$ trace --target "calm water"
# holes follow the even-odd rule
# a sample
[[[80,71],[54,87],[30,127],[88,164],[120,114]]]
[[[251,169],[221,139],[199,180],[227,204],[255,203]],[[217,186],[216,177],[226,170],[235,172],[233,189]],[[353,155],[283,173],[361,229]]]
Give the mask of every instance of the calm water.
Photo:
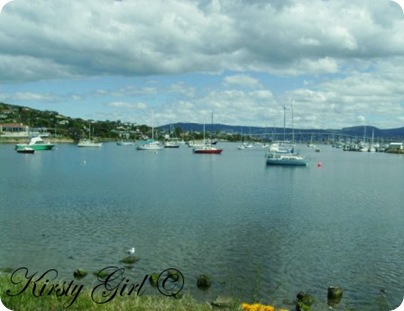
[[[180,270],[185,278],[185,289],[200,299],[212,299],[219,295],[233,295],[250,302],[255,298],[263,302],[288,307],[285,303],[293,300],[299,290],[309,291],[317,297],[316,310],[325,310],[328,285],[340,286],[346,290],[337,310],[389,310],[400,305],[404,295],[404,265],[402,260],[404,251],[404,208],[403,203],[404,157],[398,155],[345,152],[324,145],[319,154],[302,145],[299,150],[310,158],[310,167],[269,167],[265,165],[263,149],[237,151],[237,144],[223,144],[223,155],[195,155],[185,145],[178,149],[166,149],[155,153],[136,150],[134,146],[118,146],[111,142],[99,149],[82,149],[74,145],[60,144],[55,151],[38,152],[34,155],[17,154],[11,145],[0,145],[0,268],[28,266],[30,272],[57,269],[60,276],[70,280],[77,268],[95,271],[111,265],[122,266],[119,261],[126,256],[125,249],[135,246],[140,260],[133,269],[127,269],[125,273],[134,283],[141,281],[144,275],[174,267]],[[201,274],[209,274],[214,282],[207,292],[196,289],[196,277]],[[90,274],[80,282],[95,282],[96,278]],[[322,161],[322,169],[315,165]],[[145,292],[154,292],[150,287]]]

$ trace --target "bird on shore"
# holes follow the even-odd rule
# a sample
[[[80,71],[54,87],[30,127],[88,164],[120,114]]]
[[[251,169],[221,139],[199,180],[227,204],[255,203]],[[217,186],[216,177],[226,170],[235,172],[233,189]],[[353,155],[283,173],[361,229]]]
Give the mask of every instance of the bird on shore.
[[[132,248],[127,250],[127,254],[131,255],[130,256],[134,255],[135,251],[135,249],[133,246]]]

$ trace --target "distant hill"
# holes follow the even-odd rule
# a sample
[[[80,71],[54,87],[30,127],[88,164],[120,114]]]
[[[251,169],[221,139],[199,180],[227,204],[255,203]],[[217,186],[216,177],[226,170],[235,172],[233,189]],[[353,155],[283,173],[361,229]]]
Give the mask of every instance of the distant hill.
[[[393,129],[381,129],[371,126],[361,126],[349,127],[341,129],[296,129],[274,127],[251,127],[239,125],[235,126],[220,124],[206,124],[205,127],[206,132],[222,132],[232,134],[241,134],[247,136],[260,136],[275,140],[282,140],[285,132],[286,140],[291,140],[293,134],[295,139],[294,140],[307,142],[311,140],[316,141],[325,141],[325,140],[342,138],[361,139],[366,135],[366,139],[370,139],[373,133],[375,139],[381,140],[404,141],[404,127]],[[180,128],[184,131],[195,132],[203,132],[203,124],[193,123],[174,123],[176,124],[165,125],[158,128],[169,131],[170,128]]]

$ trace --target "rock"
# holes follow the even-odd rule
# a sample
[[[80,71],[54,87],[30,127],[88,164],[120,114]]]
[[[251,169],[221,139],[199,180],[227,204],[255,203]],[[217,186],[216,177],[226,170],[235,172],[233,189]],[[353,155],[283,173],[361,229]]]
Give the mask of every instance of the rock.
[[[106,272],[103,268],[103,270],[93,272],[93,276],[94,274],[98,279],[102,279],[101,280],[106,278],[109,274],[110,273]]]
[[[311,310],[311,306],[315,303],[315,299],[314,296],[308,293],[304,292],[300,292],[297,294],[296,311],[307,311]]]
[[[328,289],[327,297],[328,301],[328,305],[332,306],[337,304],[341,301],[343,293],[343,289],[339,287],[334,287],[330,286]]]
[[[120,260],[120,262],[131,265],[135,263],[140,260],[138,257],[132,256],[128,256]]]
[[[211,286],[211,281],[209,276],[205,275],[200,275],[197,280],[197,286],[199,289],[206,290]]]
[[[80,279],[85,277],[88,273],[85,270],[81,269],[77,269],[73,274],[76,279]]]
[[[149,277],[149,281],[152,287],[157,287],[159,275],[158,273],[152,273]]]
[[[167,272],[167,276],[173,280],[174,281],[178,281],[181,277],[181,276],[178,271],[179,270],[173,269],[169,269]]]

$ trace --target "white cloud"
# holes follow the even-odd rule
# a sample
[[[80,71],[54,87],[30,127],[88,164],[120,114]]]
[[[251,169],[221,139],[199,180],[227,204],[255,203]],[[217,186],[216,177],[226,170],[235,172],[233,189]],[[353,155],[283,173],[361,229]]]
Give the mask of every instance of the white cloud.
[[[224,83],[230,85],[236,85],[252,87],[261,87],[261,85],[258,80],[246,75],[234,75],[232,76],[226,76],[224,79]]]
[[[8,4],[0,18],[0,80],[5,85],[12,85],[14,94],[2,90],[8,99],[29,104],[30,99],[37,102],[64,101],[65,107],[72,101],[86,103],[102,100],[101,109],[131,109],[131,118],[138,118],[137,111],[145,111],[156,105],[160,110],[161,118],[171,119],[176,115],[184,121],[201,122],[213,109],[222,122],[260,124],[278,117],[280,105],[295,100],[295,116],[302,127],[338,127],[354,125],[359,114],[381,127],[400,127],[402,123],[404,97],[402,93],[404,49],[404,21],[401,11],[390,1],[378,0],[374,1],[272,0],[192,0],[121,1],[103,0],[71,1],[53,0],[17,0]],[[88,77],[126,77],[135,83],[117,82],[113,85],[61,93],[54,89],[36,91],[27,87],[27,91],[16,90],[25,82],[59,80],[61,85],[78,77],[84,80]]]
[[[12,94],[1,94],[2,98],[6,101],[15,102],[53,102],[60,101],[61,99],[62,98],[54,94],[46,93],[23,92],[16,92]]]
[[[139,102],[137,103],[118,102],[112,102],[105,105],[115,108],[135,109],[138,109],[143,110],[148,108],[147,104]]]
[[[364,124],[366,124],[366,117],[361,115],[357,116],[357,120],[361,123]]]
[[[222,71],[227,69],[282,72],[292,74],[335,72],[337,65],[352,58],[370,58],[392,53],[403,55],[404,50],[402,30],[404,22],[393,15],[391,23],[385,23],[376,10],[380,10],[384,13],[392,11],[388,2],[379,1],[376,5],[361,1],[354,3],[342,0],[337,2],[316,0],[312,1],[287,2],[282,6],[273,1],[257,3],[222,1],[214,1],[204,7],[201,2],[172,0],[162,1],[124,1],[117,7],[113,1],[88,0],[84,2],[55,0],[30,1],[18,0],[0,18],[1,35],[0,64],[2,80],[23,79],[29,80],[52,76],[59,77],[106,74],[137,75],[180,73],[193,71],[206,72]]]

